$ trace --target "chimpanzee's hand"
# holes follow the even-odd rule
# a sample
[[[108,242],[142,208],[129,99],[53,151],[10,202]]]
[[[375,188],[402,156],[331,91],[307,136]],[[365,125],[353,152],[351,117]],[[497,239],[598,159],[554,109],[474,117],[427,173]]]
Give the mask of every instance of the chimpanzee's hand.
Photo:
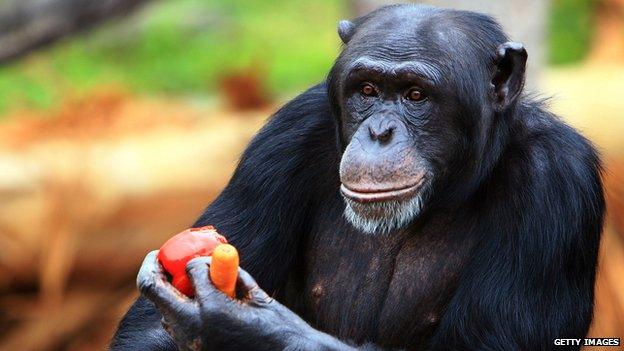
[[[294,313],[264,292],[247,272],[239,268],[237,287],[238,300],[231,299],[215,288],[209,278],[210,257],[201,257],[191,260],[187,266],[187,272],[195,288],[195,298],[191,299],[177,291],[167,280],[161,266],[157,261],[157,251],[152,251],[146,256],[137,278],[137,284],[141,292],[156,305],[162,314],[164,327],[182,350],[254,350],[311,349],[320,347],[336,349],[342,346],[348,347],[330,336],[314,329]]]

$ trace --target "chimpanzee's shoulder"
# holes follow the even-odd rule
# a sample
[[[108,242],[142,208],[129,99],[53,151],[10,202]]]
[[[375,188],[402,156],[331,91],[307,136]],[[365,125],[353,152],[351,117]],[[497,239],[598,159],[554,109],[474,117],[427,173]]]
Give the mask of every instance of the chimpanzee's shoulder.
[[[600,182],[602,167],[599,153],[592,143],[574,128],[566,123],[563,118],[553,113],[548,109],[547,100],[542,99],[524,100],[518,107],[514,124],[511,130],[511,146],[512,152],[515,156],[515,164],[519,166],[517,170],[538,180],[545,186],[553,187],[557,185],[561,187],[580,186],[598,194],[601,186]]]
[[[533,98],[523,100],[517,107],[517,111],[514,125],[511,130],[511,137],[515,144],[520,144],[529,149],[536,152],[544,152],[551,157],[556,157],[560,160],[571,159],[569,160],[580,159],[590,160],[593,162],[598,162],[598,152],[592,143],[577,130],[565,122],[563,118],[550,111],[548,104],[548,99],[539,99]]]
[[[307,121],[324,120],[329,120],[331,117],[331,113],[326,83],[323,82],[308,89],[291,100],[278,109],[273,118],[286,122],[293,122],[301,120]]]
[[[336,148],[336,131],[337,121],[331,111],[326,83],[324,82],[312,87],[291,100],[278,109],[259,132],[250,145],[251,150],[257,145],[263,144],[264,148],[288,150],[293,151],[292,148],[297,148],[299,152],[304,151],[310,156],[314,149],[324,149],[316,151],[326,153]]]

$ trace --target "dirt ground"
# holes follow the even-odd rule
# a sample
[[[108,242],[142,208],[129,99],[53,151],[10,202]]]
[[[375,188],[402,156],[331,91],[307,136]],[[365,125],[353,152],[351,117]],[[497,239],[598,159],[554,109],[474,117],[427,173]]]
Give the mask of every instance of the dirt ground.
[[[107,343],[118,320],[137,295],[134,280],[139,263],[146,252],[159,246],[171,235],[189,226],[201,211],[219,192],[227,181],[244,147],[274,108],[243,113],[208,107],[191,100],[137,97],[114,88],[104,88],[85,98],[70,99],[52,112],[20,111],[9,117],[0,126],[0,273],[5,278],[0,281],[0,350],[101,350]],[[606,180],[610,213],[601,251],[595,322],[590,336],[624,338],[624,212],[624,84],[624,66],[602,66],[572,66],[547,71],[541,84],[545,93],[553,96],[550,102],[552,108],[596,143],[606,159]]]

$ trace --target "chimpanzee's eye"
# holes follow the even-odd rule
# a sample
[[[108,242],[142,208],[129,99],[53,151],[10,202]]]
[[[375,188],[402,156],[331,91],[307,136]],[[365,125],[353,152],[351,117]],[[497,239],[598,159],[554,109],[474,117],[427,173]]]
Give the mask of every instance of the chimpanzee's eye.
[[[410,89],[409,89],[406,95],[406,99],[414,101],[419,101],[424,99],[425,97],[424,93],[421,92],[419,88],[412,88]]]
[[[365,83],[361,86],[360,90],[361,94],[365,96],[375,96],[377,95],[377,91],[373,85],[369,83]]]

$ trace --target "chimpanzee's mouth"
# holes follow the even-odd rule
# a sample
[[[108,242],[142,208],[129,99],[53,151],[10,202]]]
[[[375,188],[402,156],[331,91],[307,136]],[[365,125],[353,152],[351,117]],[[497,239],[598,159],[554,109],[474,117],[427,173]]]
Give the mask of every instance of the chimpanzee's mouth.
[[[356,228],[365,233],[388,233],[406,225],[419,215],[429,194],[430,182],[422,175],[416,182],[403,183],[399,186],[390,186],[384,185],[355,187],[348,183],[341,185],[341,192],[345,201],[345,218]]]
[[[372,187],[358,187],[348,186],[343,183],[340,188],[342,195],[351,200],[361,203],[369,203],[391,201],[404,201],[414,196],[419,190],[425,181],[425,177],[421,177],[414,183],[388,188],[381,189]]]

